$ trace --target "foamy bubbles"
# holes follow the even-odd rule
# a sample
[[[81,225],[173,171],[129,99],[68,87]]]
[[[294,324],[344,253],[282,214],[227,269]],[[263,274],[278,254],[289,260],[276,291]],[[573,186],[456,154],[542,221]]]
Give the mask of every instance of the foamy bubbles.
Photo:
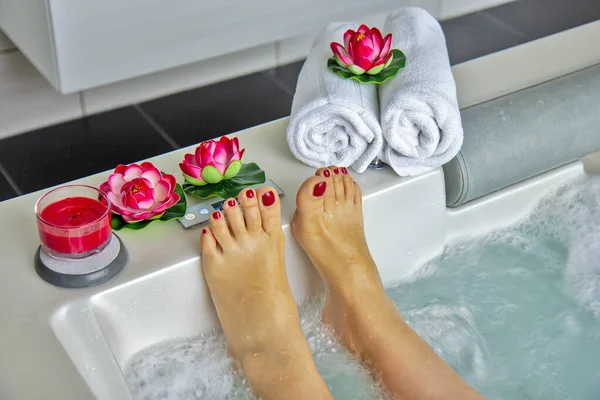
[[[517,226],[468,242],[456,244],[405,281],[388,290],[389,296],[393,299],[408,322],[458,373],[490,399],[594,399],[599,399],[600,361],[600,177],[588,177],[582,181],[563,186],[546,196],[527,220]],[[134,355],[126,370],[127,381],[135,400],[230,399],[254,399],[242,373],[236,373],[227,355],[224,338],[220,332],[201,337],[162,343]],[[358,399],[382,399],[382,393],[329,330],[320,323],[323,296],[315,296],[300,308],[301,324],[320,372],[336,398],[347,400]]]
[[[226,345],[222,332],[218,331],[211,334],[193,338],[160,343],[144,350],[133,356],[126,368],[126,379],[135,400],[193,400],[197,399],[220,400],[243,400],[256,398],[245,380],[242,372],[236,372],[227,354]],[[383,395],[378,385],[373,382],[365,371],[351,357],[330,330],[321,323],[321,317],[324,300],[323,295],[316,295],[300,307],[301,325],[306,336],[318,369],[335,397],[342,399],[384,399]]]
[[[227,399],[234,395],[236,399],[251,398],[250,389],[244,385],[243,378],[234,372],[231,362],[227,355],[224,337],[220,334],[217,333],[196,338],[162,343],[144,350],[133,357],[126,370],[126,378],[129,384],[134,399],[155,400],[213,399]]]
[[[565,185],[547,197],[542,203],[531,220],[540,227],[539,233],[555,240],[568,249],[568,258],[566,262],[564,284],[565,292],[579,304],[588,308],[600,317],[600,177],[594,176],[589,176],[573,184]]]
[[[478,330],[472,312],[465,306],[454,307],[441,305],[431,305],[422,309],[405,312],[404,317],[409,324],[436,352],[442,358],[456,370],[460,371],[464,378],[472,380],[480,380],[485,378],[489,361],[489,356],[486,344]]]

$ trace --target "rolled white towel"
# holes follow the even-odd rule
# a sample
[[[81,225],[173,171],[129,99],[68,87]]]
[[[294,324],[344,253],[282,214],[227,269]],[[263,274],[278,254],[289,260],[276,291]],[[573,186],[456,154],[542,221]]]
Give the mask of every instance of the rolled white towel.
[[[382,157],[400,176],[410,176],[422,173],[445,164],[456,156],[462,145],[463,139],[463,132],[454,79],[452,74],[444,35],[440,25],[429,13],[422,9],[410,7],[398,10],[389,15],[385,24],[385,31],[392,33],[392,48],[398,48],[404,52],[407,58],[406,67],[397,76],[379,86],[379,96],[381,111],[381,124],[385,141]]]
[[[377,88],[371,84],[364,84],[337,76],[327,68],[327,59],[333,55],[329,42],[342,40],[346,30],[358,28],[359,24],[341,23],[332,23],[325,28],[317,38],[299,76],[293,101],[291,115],[287,132],[288,144],[294,156],[302,162],[317,168],[333,165],[351,167],[358,172],[363,172],[382,149],[383,141],[379,119]]]

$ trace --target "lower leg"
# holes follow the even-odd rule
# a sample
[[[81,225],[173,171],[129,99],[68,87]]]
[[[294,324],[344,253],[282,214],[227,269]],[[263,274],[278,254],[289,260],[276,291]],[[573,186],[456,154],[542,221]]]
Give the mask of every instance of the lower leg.
[[[386,295],[376,266],[370,254],[365,237],[362,212],[362,195],[358,186],[352,179],[346,169],[333,168],[320,169],[314,177],[308,179],[300,189],[297,198],[297,210],[292,223],[294,234],[313,262],[327,285],[327,298],[323,316],[324,322],[330,325],[342,339],[352,353],[369,367],[374,375],[380,378],[391,393],[401,398],[414,399],[464,399],[481,397],[460,378],[404,321],[393,303]]]

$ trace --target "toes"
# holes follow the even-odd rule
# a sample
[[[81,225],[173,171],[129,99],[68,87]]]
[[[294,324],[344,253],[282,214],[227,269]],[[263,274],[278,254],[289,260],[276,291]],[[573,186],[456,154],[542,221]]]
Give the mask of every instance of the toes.
[[[301,186],[297,194],[296,201],[297,209],[302,212],[313,212],[323,210],[327,192],[331,192],[331,190],[327,190],[327,185],[332,181],[320,176],[315,176],[306,180]]]
[[[268,233],[272,233],[281,231],[281,217],[279,197],[275,189],[269,186],[265,186],[257,189],[257,196],[259,199],[259,206],[263,230]]]
[[[244,237],[247,233],[246,227],[243,215],[241,210],[236,200],[231,198],[226,200],[223,206],[223,209],[227,217],[229,224],[231,230],[236,238]]]
[[[339,167],[334,166],[329,168],[332,173],[331,177],[333,182],[333,191],[335,195],[336,202],[341,202],[345,201],[345,194],[344,185],[342,177],[342,173]]]
[[[315,174],[316,176],[320,176],[326,178],[330,178],[332,173],[333,172],[329,169],[331,168],[321,168],[317,170]]]
[[[332,177],[333,173],[332,169],[328,168],[322,168],[316,171],[316,176],[321,177],[326,182],[325,187],[326,190],[323,196],[323,203],[320,207],[324,206],[325,211],[331,211],[335,207],[336,201],[336,197],[333,186],[333,181]]]
[[[245,189],[238,195],[238,199],[244,211],[245,224],[247,232],[251,233],[255,233],[259,232],[262,228],[260,213],[259,207],[255,190],[251,189]]]
[[[354,183],[354,204],[358,205],[362,205],[362,192],[359,185],[355,182]]]
[[[230,232],[224,215],[219,211],[215,211],[210,218],[210,229],[214,237],[220,246],[224,249],[228,247],[233,245],[233,238]]]
[[[205,255],[211,256],[220,253],[217,242],[214,237],[210,229],[204,228],[201,235],[201,251],[204,257]]]
[[[344,188],[345,196],[346,201],[351,203],[354,201],[355,187],[355,183],[348,171],[344,166],[341,170],[341,174]]]

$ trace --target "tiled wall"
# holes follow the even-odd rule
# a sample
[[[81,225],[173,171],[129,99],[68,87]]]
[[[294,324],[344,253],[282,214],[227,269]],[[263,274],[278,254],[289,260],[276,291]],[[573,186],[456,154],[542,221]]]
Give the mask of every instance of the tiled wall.
[[[308,52],[313,39],[314,33],[273,43],[212,59],[101,87],[70,95],[61,95],[54,91],[51,87],[19,51],[14,46],[7,37],[0,32],[0,138],[7,137],[34,129],[139,102],[163,96],[194,87],[198,87],[254,72],[286,64],[304,58]],[[441,19],[447,18],[506,2],[512,0],[409,0],[411,4],[422,6]],[[385,15],[375,15],[364,19],[366,23],[381,25]]]

